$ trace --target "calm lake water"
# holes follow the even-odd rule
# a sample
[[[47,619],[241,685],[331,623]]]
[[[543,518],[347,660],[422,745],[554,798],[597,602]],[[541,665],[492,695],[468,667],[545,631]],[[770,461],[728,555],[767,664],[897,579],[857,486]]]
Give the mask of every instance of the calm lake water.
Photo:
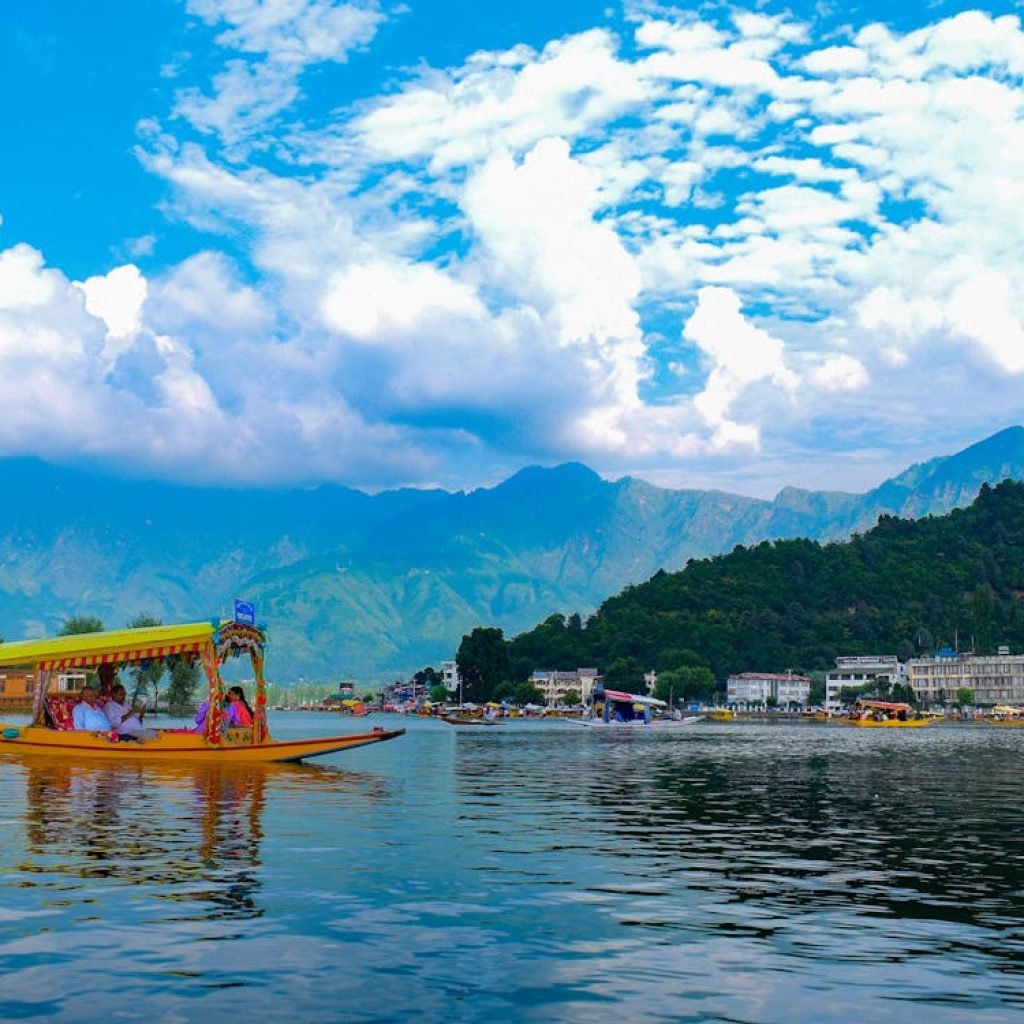
[[[881,731],[808,724],[701,724],[670,735],[607,735],[566,723],[514,722],[479,730],[379,715],[358,723],[323,714],[279,713],[270,720],[277,736],[357,731],[366,722],[409,727],[404,738],[303,766],[233,769],[143,767],[0,758],[0,1012],[5,1020],[96,1021],[577,1021],[581,1022],[1010,1021],[1024,1013],[1024,834],[1021,793],[1024,729],[966,726]]]

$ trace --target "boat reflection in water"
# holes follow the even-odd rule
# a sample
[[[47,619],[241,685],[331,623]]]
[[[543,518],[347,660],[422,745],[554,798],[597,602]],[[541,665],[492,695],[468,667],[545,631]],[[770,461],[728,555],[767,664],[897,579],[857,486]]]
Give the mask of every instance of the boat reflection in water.
[[[61,760],[26,764],[26,838],[29,857],[19,868],[28,875],[44,876],[48,884],[76,891],[73,879],[84,883],[109,877],[125,885],[160,889],[167,898],[208,903],[207,915],[251,917],[263,913],[256,902],[267,783],[273,768],[192,765],[187,767],[144,764],[76,765]]]

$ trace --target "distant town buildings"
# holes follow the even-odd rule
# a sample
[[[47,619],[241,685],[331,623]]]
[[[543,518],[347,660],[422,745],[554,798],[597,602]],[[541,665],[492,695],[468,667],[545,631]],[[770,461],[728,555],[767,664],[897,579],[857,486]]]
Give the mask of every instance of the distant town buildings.
[[[840,697],[842,689],[849,687],[860,687],[877,680],[884,680],[891,684],[906,684],[908,680],[907,666],[899,660],[896,655],[866,655],[836,657],[836,668],[825,675],[825,708],[830,711],[837,711],[844,705]]]
[[[1010,655],[1009,648],[1001,647],[998,655],[957,654],[950,649],[939,650],[934,657],[911,659],[907,667],[909,681],[917,698],[930,703],[943,704],[956,702],[958,689],[966,688],[974,691],[973,703],[981,705],[1009,704],[1016,705],[1024,703],[1024,655]]]
[[[811,680],[806,677],[789,673],[784,674],[760,672],[749,672],[728,676],[727,681],[727,700],[728,704],[765,705],[774,700],[776,706],[784,708],[791,705],[806,706],[809,699]]]
[[[600,678],[597,668],[579,668],[573,671],[534,671],[528,681],[543,693],[546,706],[555,706],[565,703],[565,697],[571,691],[575,692],[583,704],[588,702],[596,681]]]

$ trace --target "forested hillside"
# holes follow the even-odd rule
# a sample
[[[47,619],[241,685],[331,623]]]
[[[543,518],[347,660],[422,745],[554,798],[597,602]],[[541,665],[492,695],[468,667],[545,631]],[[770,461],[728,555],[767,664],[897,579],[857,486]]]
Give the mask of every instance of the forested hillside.
[[[659,572],[644,584],[626,588],[585,621],[556,615],[509,642],[510,661],[518,678],[536,669],[607,668],[625,659],[641,669],[675,669],[681,665],[706,665],[719,681],[730,673],[755,670],[803,672],[831,668],[837,655],[896,653],[906,658],[946,645],[987,653],[1006,643],[1015,651],[1024,651],[1024,484],[1007,480],[995,487],[983,486],[973,505],[944,516],[913,521],[884,516],[875,528],[848,541],[822,545],[811,540],[783,540],[736,548],[730,554],[692,561],[679,573]]]

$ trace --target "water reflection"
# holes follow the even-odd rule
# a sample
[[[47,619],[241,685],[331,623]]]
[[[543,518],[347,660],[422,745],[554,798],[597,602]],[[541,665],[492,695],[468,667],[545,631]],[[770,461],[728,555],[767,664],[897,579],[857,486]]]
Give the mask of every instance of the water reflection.
[[[166,899],[199,902],[209,917],[252,917],[263,913],[258,904],[260,853],[268,773],[263,769],[214,766],[169,767],[137,764],[87,765],[43,761],[26,764],[25,832],[29,857],[17,866],[25,876],[22,885],[45,885],[67,894],[83,891],[79,883],[108,878],[120,885],[142,885]]]
[[[968,731],[864,738],[849,731],[761,730],[754,734],[723,727],[675,737],[577,736],[565,730],[532,736],[532,751],[487,735],[460,742],[455,771],[466,815],[485,823],[492,818],[502,853],[517,856],[502,872],[501,884],[517,885],[524,877],[554,885],[574,883],[609,910],[619,923],[662,934],[755,942],[793,961],[844,962],[872,966],[951,954],[982,959],[990,969],[1019,973],[1024,963],[1024,815],[1019,798],[1019,766],[1024,747],[1017,740],[992,742]],[[536,853],[573,854],[578,878],[546,875]],[[520,814],[513,834],[503,828],[512,807]],[[822,931],[812,942],[802,933]]]

